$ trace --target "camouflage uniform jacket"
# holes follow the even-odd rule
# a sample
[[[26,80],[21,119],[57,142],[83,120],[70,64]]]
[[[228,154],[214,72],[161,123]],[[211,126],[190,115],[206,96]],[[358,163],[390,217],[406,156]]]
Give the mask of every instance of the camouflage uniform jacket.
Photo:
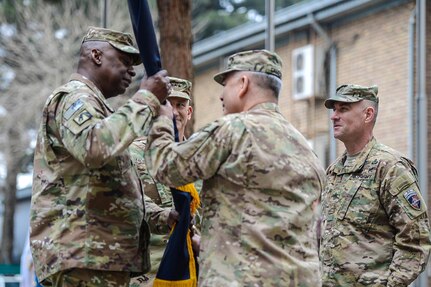
[[[146,95],[147,105],[130,100],[115,113],[108,105],[103,95],[91,81],[78,74],[73,74],[69,82],[54,91],[45,104],[34,159],[33,189],[31,211],[31,246],[38,277],[41,280],[59,271],[71,268],[80,268],[102,270],[140,272],[149,269],[149,259],[146,252],[149,234],[148,226],[144,220],[144,208],[142,187],[136,171],[132,164],[127,148],[136,137],[141,136],[148,130],[150,121],[159,105],[157,98],[147,91],[138,91]]]
[[[151,270],[146,274],[144,278],[136,278],[135,282],[143,282],[132,286],[152,286],[156,274],[168,240],[169,234],[169,228],[167,222],[169,212],[173,205],[172,198],[169,187],[166,186],[155,181],[149,174],[145,164],[144,155],[146,141],[146,137],[135,140],[129,149],[132,157],[132,159],[135,164],[144,187],[145,196],[146,218],[150,226],[151,234],[149,249],[150,250]]]
[[[417,181],[416,171],[411,161],[403,157],[396,151],[379,143],[373,138],[356,158],[352,166],[344,167],[346,153],[327,169],[327,185],[322,195],[322,208],[323,216],[322,225],[321,258],[323,269],[323,286],[406,286],[412,282],[425,267],[428,260],[430,247],[429,228],[426,205],[421,197]]]
[[[320,286],[320,276],[315,225],[316,219],[314,215],[312,205],[319,197],[324,184],[324,171],[303,137],[280,113],[277,105],[273,103],[263,103],[246,112],[228,115],[208,125],[193,135],[186,141],[179,143],[173,143],[173,131],[171,121],[166,117],[159,117],[154,123],[149,135],[149,149],[145,155],[148,168],[157,180],[171,186],[182,185],[200,178],[204,179],[201,195],[203,200],[199,286]]]
[[[169,236],[169,229],[167,221],[170,210],[173,208],[173,201],[170,188],[167,186],[155,181],[149,173],[145,163],[144,157],[145,147],[147,142],[146,137],[142,137],[135,140],[129,148],[132,160],[135,164],[144,187],[145,196],[146,220],[149,224],[151,233],[150,244],[149,244],[151,264],[151,270],[142,277],[144,278],[136,278],[131,281],[135,282],[135,285],[131,284],[130,286],[152,286],[167,244]]]

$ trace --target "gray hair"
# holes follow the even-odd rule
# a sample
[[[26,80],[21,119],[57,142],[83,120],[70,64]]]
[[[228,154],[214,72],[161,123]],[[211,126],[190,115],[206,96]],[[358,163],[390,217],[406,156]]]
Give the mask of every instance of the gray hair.
[[[374,101],[368,100],[363,100],[363,106],[364,108],[371,107],[373,108],[375,112],[374,113],[373,125],[375,125],[377,119],[378,113],[378,103]]]
[[[277,77],[276,76],[264,73],[256,72],[250,72],[252,71],[248,72],[248,73],[252,74],[255,80],[255,83],[260,87],[266,89],[270,89],[273,93],[277,100],[282,86],[282,81]]]

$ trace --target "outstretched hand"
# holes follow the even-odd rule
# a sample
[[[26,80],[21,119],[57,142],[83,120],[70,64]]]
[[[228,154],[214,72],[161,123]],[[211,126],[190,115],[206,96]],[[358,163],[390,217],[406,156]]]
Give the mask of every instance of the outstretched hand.
[[[191,224],[190,229],[191,243],[192,241],[192,248],[193,252],[196,257],[199,257],[200,249],[200,245],[201,237],[198,230],[196,228],[193,224]]]
[[[160,116],[164,115],[168,117],[172,120],[173,118],[173,110],[172,106],[169,101],[170,100],[166,100],[166,102],[160,106],[159,112],[159,116]]]
[[[167,223],[170,228],[172,228],[174,224],[178,222],[179,218],[179,214],[175,209],[171,209],[168,216]]]
[[[163,103],[166,99],[171,89],[171,86],[169,82],[168,74],[166,70],[162,70],[160,71],[154,75],[148,78],[144,78],[141,80],[140,89],[144,89],[149,91],[155,95],[158,99],[160,103]]]

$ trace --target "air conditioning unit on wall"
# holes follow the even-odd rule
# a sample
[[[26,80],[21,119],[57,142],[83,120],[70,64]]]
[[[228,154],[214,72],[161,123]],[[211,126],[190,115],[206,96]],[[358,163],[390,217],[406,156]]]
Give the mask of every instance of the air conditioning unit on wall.
[[[322,92],[322,87],[324,87],[324,74],[323,70],[324,66],[324,54],[322,50],[314,47],[313,45],[307,45],[302,47],[294,49],[292,52],[292,95],[294,100],[303,100],[315,96],[320,98],[324,96]]]

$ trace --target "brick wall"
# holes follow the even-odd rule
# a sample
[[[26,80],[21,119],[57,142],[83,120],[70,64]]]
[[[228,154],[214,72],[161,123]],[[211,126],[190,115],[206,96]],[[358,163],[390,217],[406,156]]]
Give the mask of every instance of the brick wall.
[[[193,90],[195,113],[194,111],[195,124],[194,129],[195,131],[200,128],[218,118],[222,116],[222,106],[220,101],[219,96],[223,88],[213,80],[213,75],[220,71],[219,67],[215,67],[207,70],[204,73],[196,74],[195,73]]]
[[[377,84],[379,88],[380,108],[377,124],[374,132],[378,140],[406,154],[407,150],[407,118],[408,64],[408,30],[409,18],[415,1],[361,17],[341,19],[326,30],[337,45],[337,84],[352,83],[367,85]],[[281,111],[307,138],[311,138],[322,133],[328,134],[328,112],[323,106],[323,100],[292,101],[292,89],[291,56],[292,50],[303,45],[312,44],[318,47],[323,47],[324,43],[311,27],[304,30],[292,32],[278,41],[286,42],[287,44],[277,47],[276,52],[283,58],[283,86],[279,101]],[[212,76],[219,71],[220,67],[213,67],[195,74],[194,87],[195,109],[195,130],[222,115],[221,106],[218,97],[222,88],[213,81]],[[344,149],[342,145],[338,144],[337,153],[342,153]]]
[[[402,5],[364,16],[348,19],[341,19],[325,29],[337,45],[337,85],[348,83],[367,85],[377,84],[379,88],[380,108],[374,135],[381,142],[407,155],[408,146],[408,80],[409,19],[416,2],[412,0]],[[288,43],[278,46],[276,52],[283,58],[283,87],[279,101],[281,111],[293,125],[309,139],[322,134],[326,135],[329,141],[328,129],[329,117],[322,100],[294,101],[292,97],[291,83],[292,79],[291,66],[291,54],[293,49],[309,44],[322,47],[324,43],[311,27],[303,30],[292,32],[278,41]],[[212,75],[219,71],[219,66],[195,75],[195,85],[194,90],[196,109],[196,117],[195,130],[207,123],[221,116],[221,106],[218,98],[221,88],[212,79]],[[428,100],[428,128],[431,124],[431,3],[427,3],[427,81],[426,85]],[[428,178],[431,178],[431,151],[428,150]],[[343,145],[338,142],[337,153],[341,154],[344,150]],[[427,194],[430,199],[431,182],[429,183]],[[431,146],[431,136],[428,135],[428,146]],[[429,211],[431,207],[428,200]]]
[[[378,118],[374,132],[377,139],[382,142],[402,152],[407,154],[407,102],[408,80],[408,32],[409,18],[413,7],[412,3],[377,13],[333,28],[332,33],[338,47],[338,64],[337,83],[339,84],[351,82],[366,85],[378,84],[379,88],[380,106]]]

